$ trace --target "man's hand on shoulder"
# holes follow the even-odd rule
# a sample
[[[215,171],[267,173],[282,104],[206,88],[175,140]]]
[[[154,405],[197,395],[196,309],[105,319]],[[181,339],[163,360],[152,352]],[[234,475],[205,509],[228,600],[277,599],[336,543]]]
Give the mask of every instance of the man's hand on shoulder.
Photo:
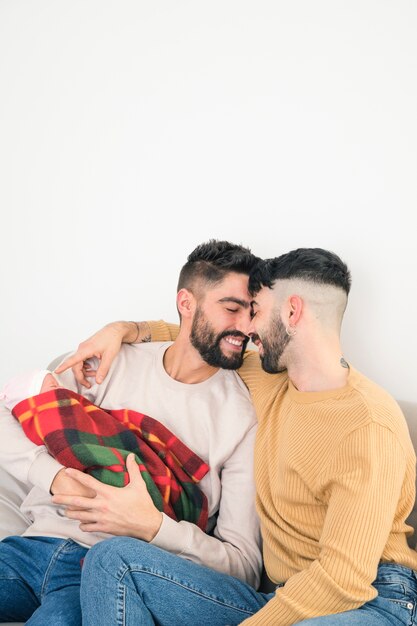
[[[108,324],[83,342],[79,344],[78,350],[67,358],[56,368],[55,373],[59,374],[71,368],[77,381],[86,388],[90,388],[91,384],[88,380],[89,377],[94,377],[99,385],[107,375],[111,365],[120,350],[122,343],[134,343],[138,342],[149,341],[150,334],[149,325],[145,322],[127,322],[121,321]],[[86,361],[95,356],[100,362],[98,369],[93,371]]]

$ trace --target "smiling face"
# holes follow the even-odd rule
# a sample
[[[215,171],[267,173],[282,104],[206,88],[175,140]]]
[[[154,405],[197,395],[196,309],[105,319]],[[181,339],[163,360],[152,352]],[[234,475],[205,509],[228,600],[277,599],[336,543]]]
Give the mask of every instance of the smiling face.
[[[221,283],[206,291],[198,301],[191,327],[190,340],[192,344],[198,351],[205,362],[214,367],[220,367],[226,369],[236,369],[241,366],[245,349],[248,341],[248,332],[251,320],[251,297],[248,292],[248,279],[246,275],[230,272],[225,277]]]
[[[285,325],[282,320],[272,290],[265,287],[257,294],[253,304],[253,315],[251,325],[249,331],[252,341],[257,345],[263,369],[269,373],[278,373],[284,371],[287,367],[285,361],[285,351],[292,337],[287,334]]]

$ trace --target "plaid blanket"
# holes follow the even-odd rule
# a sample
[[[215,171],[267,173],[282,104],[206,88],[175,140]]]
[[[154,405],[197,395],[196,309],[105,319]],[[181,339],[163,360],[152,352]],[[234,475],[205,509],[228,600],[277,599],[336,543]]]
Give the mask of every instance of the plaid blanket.
[[[104,483],[119,487],[125,486],[129,481],[125,460],[129,452],[134,452],[144,481],[156,507],[175,520],[185,520],[195,523],[205,531],[208,517],[207,499],[197,484],[209,470],[209,466],[162,424],[153,418],[129,409],[107,411],[94,405],[82,396],[72,391],[60,388],[23,400],[14,407],[13,414],[21,424],[27,437],[37,445],[45,445],[48,450],[62,465],[85,471]]]

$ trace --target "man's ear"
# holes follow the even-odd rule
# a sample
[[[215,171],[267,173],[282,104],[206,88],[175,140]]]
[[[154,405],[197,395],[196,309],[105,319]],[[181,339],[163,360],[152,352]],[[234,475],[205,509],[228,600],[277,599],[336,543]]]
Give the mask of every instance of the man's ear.
[[[181,318],[190,318],[193,316],[195,309],[195,298],[191,291],[183,288],[177,293],[177,308]]]
[[[287,301],[286,312],[288,324],[293,327],[295,327],[300,319],[303,309],[304,304],[303,300],[300,296],[296,295],[291,295]]]

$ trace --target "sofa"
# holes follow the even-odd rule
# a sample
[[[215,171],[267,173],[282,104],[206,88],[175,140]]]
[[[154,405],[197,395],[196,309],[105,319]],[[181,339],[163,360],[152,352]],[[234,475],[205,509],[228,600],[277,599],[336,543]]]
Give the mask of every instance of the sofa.
[[[20,511],[19,506],[27,491],[24,485],[7,473],[4,469],[0,468],[0,539],[9,535],[21,533],[27,527],[27,521]],[[406,417],[414,446],[417,452],[417,403],[405,402],[399,402],[400,405]],[[416,503],[409,517],[408,522],[414,529],[417,529],[417,503]],[[415,532],[409,539],[409,545],[416,549],[417,539],[417,533]],[[268,585],[268,580],[264,577],[262,584],[263,590],[272,590]],[[58,359],[49,365],[49,369],[53,369],[61,359]],[[19,626],[18,623],[9,623],[9,626]]]

